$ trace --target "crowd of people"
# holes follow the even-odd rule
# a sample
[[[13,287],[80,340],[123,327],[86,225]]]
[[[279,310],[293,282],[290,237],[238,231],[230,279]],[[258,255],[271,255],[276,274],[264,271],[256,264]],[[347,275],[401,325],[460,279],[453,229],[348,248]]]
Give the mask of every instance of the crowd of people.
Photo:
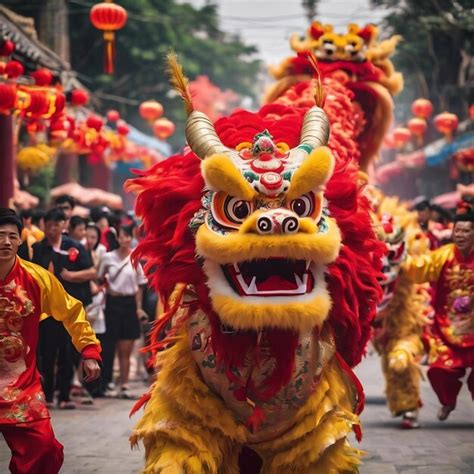
[[[71,196],[63,195],[56,198],[51,209],[44,211],[21,211],[23,221],[22,244],[18,252],[21,257],[39,265],[53,273],[63,285],[67,292],[83,304],[88,318],[102,346],[102,376],[100,381],[79,387],[82,376],[78,371],[80,358],[73,346],[69,335],[62,324],[53,318],[46,317],[41,321],[39,329],[38,363],[48,408],[75,409],[77,403],[92,404],[95,397],[116,397],[129,399],[134,398],[129,386],[130,367],[136,341],[143,340],[145,327],[154,314],[153,308],[148,314],[143,309],[145,289],[147,281],[140,264],[135,266],[130,259],[131,252],[137,241],[137,225],[132,215],[121,212],[114,212],[104,207],[91,209],[90,218],[86,219],[75,214],[75,201]],[[114,380],[114,360],[118,358],[119,376]],[[71,394],[78,394],[75,401],[71,398]]]

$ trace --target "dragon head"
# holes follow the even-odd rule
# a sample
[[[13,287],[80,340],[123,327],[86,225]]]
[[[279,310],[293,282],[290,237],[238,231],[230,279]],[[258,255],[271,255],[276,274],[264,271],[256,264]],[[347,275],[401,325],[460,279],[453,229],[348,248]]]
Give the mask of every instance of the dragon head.
[[[329,137],[328,120],[323,110],[315,106],[305,114],[299,144],[291,150],[286,142],[276,142],[266,129],[255,135],[252,142],[242,142],[234,149],[223,145],[209,120],[204,114],[195,111],[189,116],[186,129],[187,140],[194,153],[202,159],[201,170],[205,185],[201,208],[191,220],[191,226],[196,232],[196,250],[208,280],[212,305],[224,324],[242,330],[269,327],[300,330],[308,330],[324,321],[331,306],[324,275],[326,266],[337,258],[341,242],[340,232],[334,219],[328,216],[324,200],[324,185],[333,172],[334,160],[326,145]]]

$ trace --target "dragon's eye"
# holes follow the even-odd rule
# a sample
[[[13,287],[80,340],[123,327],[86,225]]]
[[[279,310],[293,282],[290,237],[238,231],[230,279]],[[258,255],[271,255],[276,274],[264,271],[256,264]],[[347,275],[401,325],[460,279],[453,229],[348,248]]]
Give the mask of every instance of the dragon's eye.
[[[242,222],[250,215],[251,211],[251,203],[243,200],[228,196],[226,200],[224,210],[227,218],[231,221],[238,224]]]
[[[321,213],[321,197],[311,192],[301,196],[289,202],[287,206],[296,214],[300,217],[311,217],[318,221]]]
[[[253,203],[242,199],[230,196],[223,192],[218,192],[213,197],[211,209],[212,210],[212,214],[217,223],[224,227],[238,229],[240,225],[254,210]]]

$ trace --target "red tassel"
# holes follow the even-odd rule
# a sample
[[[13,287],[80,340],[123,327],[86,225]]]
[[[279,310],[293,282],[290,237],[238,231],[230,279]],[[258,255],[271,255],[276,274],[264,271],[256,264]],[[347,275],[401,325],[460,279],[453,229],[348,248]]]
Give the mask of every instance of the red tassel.
[[[261,425],[266,418],[266,417],[265,413],[263,409],[257,406],[254,406],[252,415],[249,417],[246,423],[246,426],[254,433],[258,430]]]
[[[357,441],[360,442],[362,441],[362,431],[360,425],[353,425],[353,430],[355,434],[356,438]]]
[[[104,69],[105,73],[110,74],[114,74],[115,45],[115,36],[113,32],[104,32],[105,50],[104,65]]]
[[[151,396],[151,392],[146,392],[148,393],[143,394],[141,398],[135,403],[132,409],[129,414],[129,419],[150,400]]]

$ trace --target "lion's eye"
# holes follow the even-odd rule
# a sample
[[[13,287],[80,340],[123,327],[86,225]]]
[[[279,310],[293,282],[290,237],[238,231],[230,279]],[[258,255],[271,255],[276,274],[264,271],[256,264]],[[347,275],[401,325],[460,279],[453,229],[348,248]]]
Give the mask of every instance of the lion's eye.
[[[304,195],[290,202],[290,209],[296,214],[301,217],[305,217],[309,216],[313,213],[314,207],[314,203],[311,195]]]
[[[250,216],[254,210],[254,206],[252,202],[247,201],[234,197],[230,196],[223,192],[219,192],[213,195],[211,208],[212,214],[216,222],[220,225],[227,228],[238,229],[242,223]]]
[[[241,223],[250,215],[252,211],[250,202],[239,199],[232,197],[228,197],[226,200],[224,210],[227,218],[232,222],[237,223],[235,224]]]

